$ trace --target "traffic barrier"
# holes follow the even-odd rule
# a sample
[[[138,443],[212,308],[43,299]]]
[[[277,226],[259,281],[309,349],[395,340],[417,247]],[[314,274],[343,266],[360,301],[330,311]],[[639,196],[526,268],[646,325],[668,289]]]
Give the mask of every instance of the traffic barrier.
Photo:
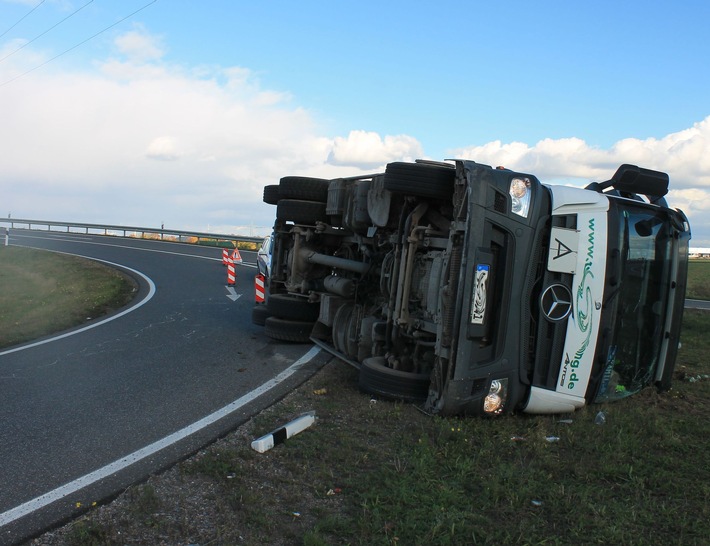
[[[229,253],[227,249],[225,247],[222,252],[222,264],[226,266],[227,264],[228,266]]]
[[[236,277],[235,266],[233,260],[229,257],[227,265],[227,282],[228,286],[234,286],[236,283]]]
[[[234,263],[242,263],[242,258],[239,252],[238,248],[235,248],[233,252],[231,257]]]
[[[264,303],[265,299],[265,278],[263,274],[259,274],[255,276],[255,299],[256,303]]]

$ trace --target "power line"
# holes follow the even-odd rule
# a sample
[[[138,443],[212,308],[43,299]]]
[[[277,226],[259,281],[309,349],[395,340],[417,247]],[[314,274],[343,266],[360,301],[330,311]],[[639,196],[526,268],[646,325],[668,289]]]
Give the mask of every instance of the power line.
[[[157,0],[152,0],[152,1],[114,23],[103,29],[95,34],[71,47],[65,50],[57,55],[17,76],[0,84],[0,87],[7,85],[42,67],[51,62],[86,43],[103,33],[133,16],[153,4],[157,2]]]
[[[37,5],[32,8],[29,12],[22,17],[15,23],[11,26],[4,32],[0,34],[0,38],[4,36],[6,34],[21,22],[39,7],[47,0],[41,0]]]
[[[0,62],[1,62],[13,55],[25,47],[29,45],[41,37],[45,35],[65,21],[72,17],[87,6],[95,0],[89,0],[89,1],[67,16],[40,34],[36,36],[4,57],[0,58]]]

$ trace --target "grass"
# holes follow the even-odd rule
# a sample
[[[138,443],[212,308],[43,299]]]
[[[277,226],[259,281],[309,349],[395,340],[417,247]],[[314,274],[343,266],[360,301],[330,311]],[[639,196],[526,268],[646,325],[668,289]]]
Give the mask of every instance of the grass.
[[[695,299],[710,300],[710,260],[704,259],[698,260],[691,260],[689,265],[688,284],[687,293],[688,291],[688,298]]]
[[[9,246],[0,248],[0,348],[8,347],[67,329],[104,314],[129,302],[134,294],[135,284],[130,278],[113,269],[96,262],[72,256],[58,254],[46,251]]]
[[[356,370],[338,363],[329,364],[308,382],[228,436],[166,472],[128,490],[113,503],[92,510],[62,530],[43,536],[33,544],[299,544],[317,546],[334,544],[375,545],[564,544],[706,544],[710,531],[710,380],[710,313],[687,309],[684,320],[681,349],[671,392],[658,394],[653,388],[617,403],[588,407],[567,416],[509,416],[497,419],[446,419],[426,416],[413,405],[371,399],[357,390]],[[250,449],[250,441],[308,410],[316,410],[317,424],[262,455]],[[691,266],[689,297],[704,298],[708,268],[704,263]],[[606,414],[606,424],[594,424],[599,410]]]

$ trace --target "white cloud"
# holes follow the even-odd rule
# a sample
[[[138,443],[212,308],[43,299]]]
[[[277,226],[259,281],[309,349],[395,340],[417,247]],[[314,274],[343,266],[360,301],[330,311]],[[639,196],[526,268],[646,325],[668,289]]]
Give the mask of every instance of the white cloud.
[[[173,138],[168,136],[163,136],[155,139],[149,144],[146,153],[147,158],[169,161],[179,159],[183,154],[178,149],[177,141]]]
[[[353,166],[364,169],[370,169],[385,165],[389,162],[398,160],[409,161],[422,157],[423,153],[421,145],[415,138],[405,135],[389,136],[381,137],[378,133],[359,130],[352,130],[346,138],[340,137],[335,138],[328,159],[328,164],[344,166]]]
[[[294,103],[288,91],[265,89],[249,68],[241,67],[183,66],[163,62],[163,44],[139,27],[117,38],[116,49],[122,56],[97,62],[97,72],[60,71],[54,62],[0,87],[0,205],[15,216],[135,225],[142,224],[215,231],[235,231],[240,226],[256,226],[263,233],[273,224],[274,208],[262,202],[263,185],[277,183],[282,176],[297,175],[331,178],[369,173],[389,162],[427,157],[416,137],[396,133],[385,135],[361,129],[351,131],[345,136],[327,137],[312,114]],[[671,177],[670,204],[684,208],[707,242],[697,246],[710,246],[710,226],[703,222],[710,204],[710,116],[686,129],[657,139],[624,138],[607,149],[590,146],[580,138],[545,139],[533,144],[495,141],[459,149],[448,155],[531,172],[544,181],[578,183],[609,178],[621,162],[667,171]],[[53,57],[28,47],[0,64],[0,85]],[[17,44],[0,44],[0,56],[16,48]]]
[[[544,139],[532,146],[518,142],[506,144],[496,141],[479,146],[456,149],[453,153],[458,157],[473,159],[480,162],[503,166],[533,173],[543,180],[567,179],[607,180],[621,163],[629,163],[652,169],[668,172],[671,178],[671,186],[675,189],[691,188],[701,186],[710,187],[710,115],[690,128],[671,134],[659,139],[651,138],[643,140],[630,138],[620,140],[607,150],[590,146],[583,140],[578,138]]]
[[[149,35],[133,31],[118,38],[118,48],[132,56],[124,60],[114,58],[98,64],[98,72],[65,71],[58,73],[53,65],[34,71],[0,88],[0,119],[4,120],[0,140],[0,191],[2,206],[15,216],[93,222],[154,225],[165,221],[167,226],[232,231],[239,225],[256,225],[268,231],[273,222],[274,208],[262,202],[263,186],[290,174],[333,177],[361,174],[356,166],[329,165],[326,161],[334,141],[319,134],[317,123],[308,111],[293,105],[288,93],[263,88],[250,70],[239,67],[186,67],[166,64],[159,59],[161,48],[152,44]],[[37,66],[38,56],[28,48],[0,66],[0,83]]]
[[[506,167],[532,173],[545,182],[564,182],[582,184],[593,180],[600,181],[609,179],[620,164],[627,163],[666,172],[670,175],[670,191],[667,198],[670,205],[682,209],[688,216],[695,233],[692,245],[710,246],[710,221],[706,221],[707,213],[710,209],[710,115],[690,128],[658,138],[639,139],[627,138],[618,141],[610,149],[602,149],[590,146],[580,138],[544,139],[532,146],[518,142],[504,144],[499,141],[455,150],[453,155],[496,166],[501,165]]]
[[[161,59],[164,53],[162,45],[162,41],[153,36],[148,34],[142,27],[137,25],[134,30],[123,34],[117,37],[114,43],[119,52],[130,59],[137,61],[147,61]]]

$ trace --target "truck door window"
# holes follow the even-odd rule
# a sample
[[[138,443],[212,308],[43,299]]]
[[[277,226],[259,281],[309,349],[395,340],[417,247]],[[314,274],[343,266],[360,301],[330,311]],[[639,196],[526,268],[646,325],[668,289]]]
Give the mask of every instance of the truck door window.
[[[606,367],[595,402],[621,398],[637,392],[650,383],[655,371],[660,353],[670,279],[672,240],[670,223],[655,210],[624,201],[613,201],[611,212],[617,215],[620,227],[617,245],[621,252],[620,283],[607,302],[612,316],[612,329],[615,333],[608,350]]]

